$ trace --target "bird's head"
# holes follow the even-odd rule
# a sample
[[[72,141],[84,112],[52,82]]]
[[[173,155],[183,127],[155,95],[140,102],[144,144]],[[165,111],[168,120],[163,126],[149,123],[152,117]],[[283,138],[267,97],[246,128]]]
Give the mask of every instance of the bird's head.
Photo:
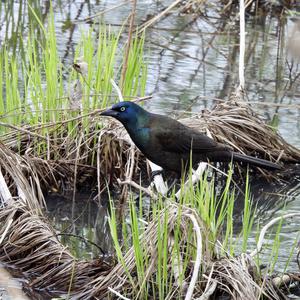
[[[148,114],[149,113],[140,106],[132,102],[126,101],[122,102],[120,102],[114,105],[109,109],[108,109],[104,111],[99,115],[106,116],[110,116],[115,118],[121,122],[126,127],[136,126],[141,121],[145,120],[145,116],[146,118]]]

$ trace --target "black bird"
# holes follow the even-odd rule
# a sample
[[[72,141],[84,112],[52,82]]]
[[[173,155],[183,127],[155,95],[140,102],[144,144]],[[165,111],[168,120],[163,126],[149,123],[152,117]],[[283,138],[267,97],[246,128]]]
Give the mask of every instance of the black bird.
[[[232,162],[230,161],[242,162],[269,170],[278,170],[282,168],[279,165],[266,160],[233,152],[231,148],[223,144],[217,142],[205,135],[167,116],[151,113],[134,103],[125,101],[116,104],[101,113],[102,116],[110,116],[115,118],[121,122],[124,126],[135,144],[144,155],[151,161],[166,170],[174,171],[180,175],[191,162],[194,168],[200,161],[221,162]]]

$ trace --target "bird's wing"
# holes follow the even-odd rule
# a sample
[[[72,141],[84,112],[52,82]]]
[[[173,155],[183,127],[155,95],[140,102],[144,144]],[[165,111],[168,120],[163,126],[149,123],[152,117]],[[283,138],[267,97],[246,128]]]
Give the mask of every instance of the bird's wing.
[[[198,153],[212,151],[216,150],[220,145],[212,139],[201,133],[188,127],[177,121],[173,119],[164,117],[166,118],[159,120],[155,122],[155,126],[152,126],[151,133],[153,139],[161,146],[163,150],[171,152],[182,153],[190,152],[192,148],[194,153]]]

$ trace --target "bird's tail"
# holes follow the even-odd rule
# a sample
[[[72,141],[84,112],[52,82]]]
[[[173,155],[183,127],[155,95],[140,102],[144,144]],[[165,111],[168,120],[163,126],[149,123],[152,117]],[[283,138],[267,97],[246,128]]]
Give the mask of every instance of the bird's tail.
[[[255,166],[270,170],[279,170],[283,168],[279,165],[270,161],[254,157],[249,156],[234,152],[233,154],[232,152],[232,157],[233,161],[239,162],[243,162],[248,163]]]

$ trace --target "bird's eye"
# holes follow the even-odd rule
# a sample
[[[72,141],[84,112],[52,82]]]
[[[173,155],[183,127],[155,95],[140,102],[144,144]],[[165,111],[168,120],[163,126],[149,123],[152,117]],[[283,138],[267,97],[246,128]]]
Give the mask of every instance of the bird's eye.
[[[126,108],[124,106],[119,109],[121,110],[119,111],[124,112]]]

